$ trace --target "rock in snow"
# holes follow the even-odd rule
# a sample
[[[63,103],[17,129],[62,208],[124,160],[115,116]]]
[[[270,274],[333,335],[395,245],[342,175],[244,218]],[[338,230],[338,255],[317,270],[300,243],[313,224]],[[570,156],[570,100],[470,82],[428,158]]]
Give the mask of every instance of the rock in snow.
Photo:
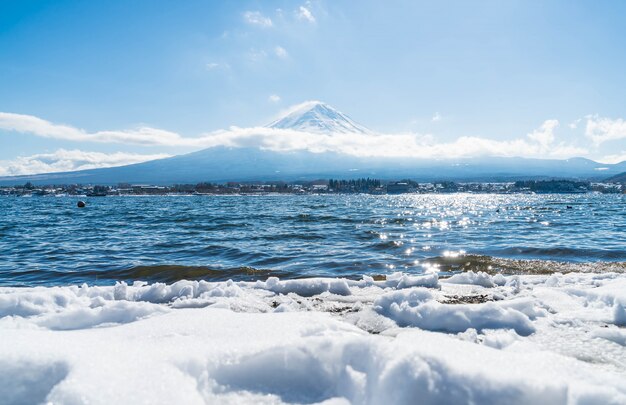
[[[362,280],[324,279],[281,280],[274,278],[257,282],[225,282],[181,281],[173,284],[119,283],[110,287],[84,286],[21,288],[0,288],[0,401],[4,404],[45,403],[64,404],[159,403],[238,403],[412,404],[416,403],[589,404],[626,403],[626,335],[623,328],[626,297],[626,275],[581,273],[505,277],[478,273],[460,274],[444,280],[433,274],[412,276],[396,273],[380,281],[365,276]]]

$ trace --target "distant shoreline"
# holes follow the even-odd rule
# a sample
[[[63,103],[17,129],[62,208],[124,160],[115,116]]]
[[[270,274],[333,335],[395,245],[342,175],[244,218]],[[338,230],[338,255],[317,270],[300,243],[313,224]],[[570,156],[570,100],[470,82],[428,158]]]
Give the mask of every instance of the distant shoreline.
[[[243,182],[183,184],[166,186],[146,184],[120,184],[116,186],[100,185],[48,185],[38,186],[28,183],[21,186],[0,187],[0,196],[73,196],[94,197],[117,196],[214,195],[295,195],[346,194],[394,195],[405,194],[582,194],[591,193],[614,194],[626,194],[626,185],[622,183],[594,183],[587,181],[565,180],[531,180],[511,182],[469,182],[461,183],[446,181],[423,183],[407,180],[385,182],[380,180],[367,178],[354,180],[336,180],[332,179],[298,183],[274,182],[259,182],[247,183]]]
[[[421,193],[417,192],[397,193],[378,193],[356,192],[352,193],[346,192],[323,193],[317,192],[293,193],[265,192],[251,193],[170,193],[156,194],[152,193],[138,194],[109,194],[102,196],[96,196],[85,194],[45,194],[41,195],[35,194],[10,194],[0,193],[0,197],[13,197],[17,198],[24,197],[53,197],[57,198],[68,197],[84,197],[88,198],[113,197],[193,197],[216,196],[248,197],[263,196],[332,196],[359,195],[383,196],[416,195],[518,195],[522,194],[533,195],[574,195],[597,194],[605,194],[622,195],[626,193],[604,192],[597,191],[579,192],[508,192],[486,191],[482,192],[460,191],[455,191],[451,192],[427,192]]]

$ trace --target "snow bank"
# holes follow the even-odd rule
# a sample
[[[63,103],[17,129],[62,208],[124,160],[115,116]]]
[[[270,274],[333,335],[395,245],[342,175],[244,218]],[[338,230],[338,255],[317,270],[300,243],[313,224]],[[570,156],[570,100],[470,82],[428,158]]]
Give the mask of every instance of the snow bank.
[[[626,347],[626,330],[614,329],[602,328],[604,329],[599,329],[592,332],[593,337],[605,339]]]
[[[589,404],[626,403],[626,334],[623,330],[626,274],[568,274],[486,277],[480,273],[453,276],[457,280],[439,280],[436,274],[412,275],[396,273],[383,280],[302,279],[249,282],[182,281],[172,284],[120,283],[108,287],[76,286],[45,288],[0,288],[0,402],[10,404],[37,403],[71,404],[180,403],[296,403],[413,404],[418,397],[422,403]]]
[[[276,277],[269,277],[266,282],[260,281],[256,281],[255,288],[265,289],[276,293],[283,294],[294,293],[304,297],[308,297],[321,294],[325,292],[341,295],[350,295],[351,293],[346,280],[337,279],[314,278],[303,280],[293,280],[281,281]]]
[[[441,282],[456,284],[465,284],[476,285],[489,288],[495,286],[494,278],[488,274],[480,271],[476,273],[472,271],[467,272],[455,274]],[[501,274],[496,280],[502,285],[502,278]]]
[[[359,282],[351,281],[348,282],[350,286],[355,286],[359,287],[368,286],[375,286],[383,288],[395,288],[400,289],[420,286],[422,287],[435,288],[439,288],[439,278],[437,273],[430,273],[422,275],[410,275],[400,272],[396,272],[386,276],[384,280],[375,280],[369,276],[363,276],[363,280]]]
[[[491,302],[480,304],[442,304],[432,299],[432,295],[427,291],[419,289],[413,289],[406,291],[397,291],[383,295],[374,302],[374,307],[377,312],[394,320],[401,326],[412,326],[427,330],[454,333],[463,332],[470,328],[480,331],[484,329],[513,329],[519,334],[525,336],[530,335],[535,330],[528,317],[518,310],[501,306],[497,303]]]
[[[435,288],[439,287],[439,282],[438,275],[435,273],[425,275],[421,276],[415,276],[403,275],[398,281],[396,288],[400,289],[414,287],[422,287]]]

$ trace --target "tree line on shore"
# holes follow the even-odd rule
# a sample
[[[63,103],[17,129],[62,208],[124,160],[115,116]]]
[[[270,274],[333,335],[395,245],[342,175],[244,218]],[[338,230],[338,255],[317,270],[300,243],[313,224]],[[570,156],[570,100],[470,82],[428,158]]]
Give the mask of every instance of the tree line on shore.
[[[195,184],[176,184],[168,186],[148,185],[138,185],[122,183],[115,186],[105,185],[82,185],[78,184],[37,186],[29,182],[21,186],[0,187],[0,194],[9,195],[40,195],[59,194],[96,196],[113,195],[180,194],[225,194],[268,193],[359,193],[382,194],[421,193],[445,193],[462,192],[485,193],[583,193],[593,191],[605,193],[623,193],[626,189],[622,184],[591,183],[587,181],[567,180],[523,180],[505,183],[491,183],[485,182],[459,183],[447,180],[428,183],[421,183],[408,179],[397,181],[388,181],[371,178],[359,178],[357,179],[334,179],[299,182],[233,182],[219,183],[203,182]]]

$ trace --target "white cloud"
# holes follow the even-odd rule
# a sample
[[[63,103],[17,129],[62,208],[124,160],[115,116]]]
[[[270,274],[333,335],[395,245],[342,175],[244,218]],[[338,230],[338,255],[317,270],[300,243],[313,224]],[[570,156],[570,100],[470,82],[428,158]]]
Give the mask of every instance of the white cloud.
[[[230,69],[230,65],[228,63],[224,63],[210,62],[212,63],[208,63],[205,65],[206,69],[211,71],[218,70],[226,70]]]
[[[276,56],[282,59],[284,59],[288,57],[288,53],[285,48],[284,48],[280,46],[276,46],[274,49],[274,52]]]
[[[540,157],[565,158],[587,154],[588,150],[563,143],[554,144],[553,139],[546,143],[550,133],[555,127],[555,120],[547,120],[539,129],[528,135],[527,139],[522,138],[502,141],[476,137],[461,137],[451,142],[437,143],[433,136],[409,133],[405,134],[346,134],[342,133],[328,134],[311,133],[289,130],[282,130],[263,127],[247,128],[232,127],[226,131],[218,131],[205,135],[206,146],[255,147],[277,151],[307,150],[313,152],[336,152],[359,156],[382,157],[406,157],[432,159],[458,158],[483,156],[526,157]]]
[[[275,103],[279,102],[281,99],[281,97],[275,94],[271,94],[268,98],[268,101]]]
[[[599,159],[597,160],[602,163],[613,164],[624,162],[626,162],[626,150],[622,150],[621,152],[615,154],[607,155]]]
[[[572,129],[577,129],[579,124],[580,123],[582,119],[580,118],[575,120],[569,124],[568,125],[569,128]]]
[[[249,60],[253,62],[257,62],[263,60],[267,57],[267,52],[263,50],[251,49],[248,53],[247,55]]]
[[[261,127],[243,128],[233,127],[229,129],[202,134],[197,137],[185,137],[173,132],[147,127],[127,130],[88,132],[66,125],[55,124],[33,116],[7,113],[0,113],[0,129],[21,133],[26,133],[43,137],[83,142],[99,142],[149,145],[201,147],[223,146],[242,147],[258,147],[277,151],[304,150],[315,152],[325,152],[329,151],[362,156],[373,156],[431,158],[450,158],[488,156],[558,157],[565,158],[589,153],[586,149],[555,141],[554,129],[559,125],[557,120],[547,120],[538,128],[523,138],[508,140],[498,140],[476,137],[461,137],[451,142],[438,143],[433,136],[412,133],[394,134],[321,134]]]
[[[92,133],[71,126],[60,124],[55,124],[34,116],[28,115],[0,112],[0,130],[4,130],[22,133],[27,133],[43,137],[73,141],[82,141],[108,143],[119,143],[149,145],[165,145],[169,146],[182,145],[193,145],[194,141],[191,139],[183,139],[179,134],[164,130],[147,127],[140,127],[135,129],[100,131]]]
[[[618,119],[613,119],[597,116],[599,115],[591,115],[587,117],[585,135],[592,140],[595,145],[597,146],[605,142],[615,140],[626,139],[626,121],[620,118]]]
[[[22,156],[12,160],[6,161],[0,161],[0,176],[9,176],[33,174],[70,171],[119,166],[168,157],[171,156],[166,154],[140,154],[119,152],[107,154],[107,153],[60,149],[52,153],[47,153],[37,154],[30,156]]]
[[[435,113],[431,119],[432,122],[437,122],[441,120],[442,118],[440,114],[438,113],[440,112],[435,112]]]
[[[298,10],[296,11],[296,15],[298,19],[307,21],[311,23],[315,23],[317,21],[316,20],[310,9],[304,6],[300,6]]]
[[[555,139],[554,131],[559,124],[559,121],[554,119],[544,121],[540,128],[536,129],[531,133],[526,135],[531,139],[537,142],[544,150],[548,150],[553,143]]]
[[[246,11],[243,16],[246,22],[252,25],[255,25],[263,27],[271,27],[273,24],[270,18],[263,15],[258,11]]]

